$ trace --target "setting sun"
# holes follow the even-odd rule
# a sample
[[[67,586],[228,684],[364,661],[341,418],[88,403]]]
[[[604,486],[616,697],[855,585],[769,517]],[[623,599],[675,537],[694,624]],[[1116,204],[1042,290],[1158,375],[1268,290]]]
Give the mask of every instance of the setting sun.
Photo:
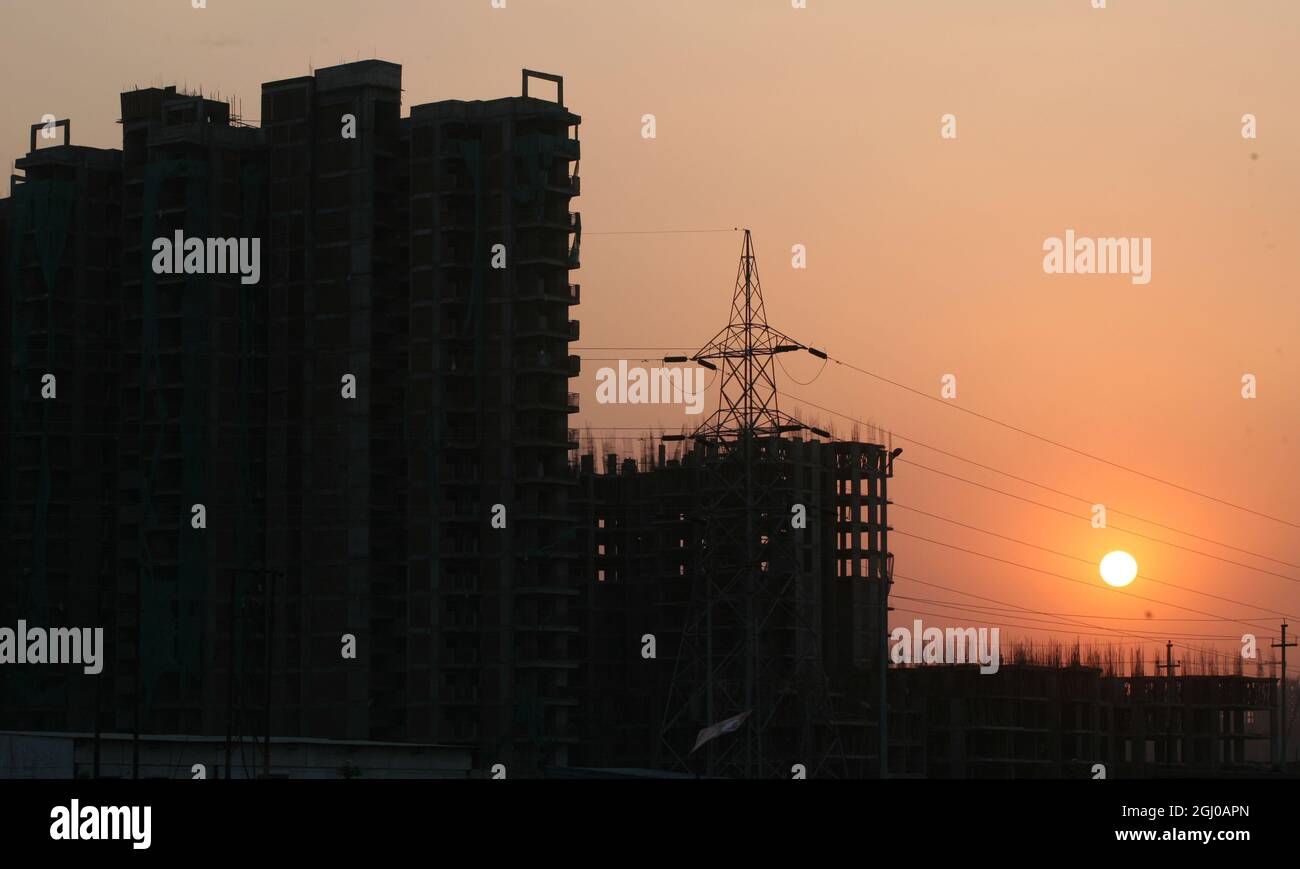
[[[1106,555],[1100,562],[1100,574],[1104,581],[1112,587],[1123,587],[1129,585],[1136,577],[1138,568],[1136,560],[1129,553],[1122,551],[1113,551]]]

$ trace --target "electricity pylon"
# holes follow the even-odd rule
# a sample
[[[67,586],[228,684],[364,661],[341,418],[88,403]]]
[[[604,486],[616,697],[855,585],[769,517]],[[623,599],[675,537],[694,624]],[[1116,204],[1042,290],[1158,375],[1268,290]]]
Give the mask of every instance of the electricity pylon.
[[[751,234],[746,229],[728,325],[689,360],[721,372],[720,406],[692,435],[703,470],[697,504],[699,536],[692,594],[660,738],[685,767],[698,769],[702,764],[691,759],[699,729],[747,714],[737,729],[700,747],[707,775],[751,778],[790,777],[793,764],[803,764],[809,776],[845,773],[843,752],[832,722],[816,616],[819,583],[802,570],[791,516],[797,500],[791,452],[802,444],[787,437],[803,430],[829,439],[828,433],[812,428],[779,410],[776,380],[776,354],[804,350],[825,357],[768,325]]]

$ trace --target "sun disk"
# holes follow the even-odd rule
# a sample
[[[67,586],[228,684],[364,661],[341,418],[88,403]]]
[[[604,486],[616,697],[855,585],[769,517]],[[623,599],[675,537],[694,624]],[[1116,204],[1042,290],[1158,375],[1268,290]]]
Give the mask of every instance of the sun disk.
[[[1109,586],[1120,588],[1129,585],[1136,577],[1138,568],[1136,560],[1129,553],[1122,551],[1113,551],[1106,555],[1100,562],[1100,575]]]

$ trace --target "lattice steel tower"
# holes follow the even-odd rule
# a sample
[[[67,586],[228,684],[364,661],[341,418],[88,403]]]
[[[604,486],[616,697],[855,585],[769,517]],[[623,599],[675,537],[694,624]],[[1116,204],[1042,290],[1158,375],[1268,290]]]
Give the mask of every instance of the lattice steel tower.
[[[802,570],[794,536],[805,532],[792,528],[792,511],[799,499],[793,478],[792,452],[807,445],[789,436],[804,431],[830,438],[778,409],[776,354],[804,350],[825,357],[768,325],[751,234],[746,229],[728,325],[689,360],[721,372],[720,406],[692,435],[702,470],[696,505],[698,537],[692,595],[660,735],[667,749],[685,767],[711,775],[742,777],[789,777],[792,764],[804,764],[809,776],[844,773],[843,754],[831,720],[817,619],[820,583]],[[698,730],[749,713],[737,730],[693,751]],[[817,519],[814,504],[803,504],[813,524]]]

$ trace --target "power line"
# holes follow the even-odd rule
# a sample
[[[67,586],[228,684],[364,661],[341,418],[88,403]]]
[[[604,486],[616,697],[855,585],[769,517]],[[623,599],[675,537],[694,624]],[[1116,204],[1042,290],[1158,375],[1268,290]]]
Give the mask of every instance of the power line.
[[[1098,503],[1093,499],[1085,498],[1015,474],[890,430],[892,437],[1018,482],[1080,502],[1089,504]],[[1300,568],[1300,564],[1296,564],[1244,549],[1138,515],[1111,508],[1108,513],[1138,520],[1147,524],[1287,566]],[[913,465],[1023,501],[1060,512],[1064,511],[969,480],[909,462]],[[788,396],[792,399],[808,406],[861,425],[872,425],[852,416],[795,396]],[[1123,529],[1129,533],[1138,534],[1132,530]]]
[[[832,362],[842,367],[851,369],[885,383],[907,392],[912,393],[930,401],[939,403],[945,407],[952,408],[975,417],[1009,430],[1060,449],[1069,451],[1095,462],[1099,462],[1126,472],[1167,486],[1203,498],[1216,502],[1222,505],[1267,519],[1295,528],[1300,528],[1300,524],[1249,507],[1207,494],[1198,489],[1194,489],[1185,485],[1151,474],[1112,460],[1072,446],[1043,435],[996,418],[987,414],[957,405],[942,398],[937,398],[933,395],[899,381],[890,379],[884,376],[852,363],[828,354],[823,356],[824,362]],[[607,347],[608,350],[630,349],[630,347]],[[655,350],[659,347],[641,347],[646,350]],[[829,412],[835,412],[823,407],[819,409]],[[664,347],[664,349],[672,349],[672,347]],[[805,402],[814,407],[811,402]]]
[[[952,601],[913,597],[904,595],[891,595],[891,600],[904,600],[971,611],[989,621],[997,620],[1001,624],[1003,618],[1008,615],[1021,620],[1059,626],[1075,626],[1075,622],[1044,617],[1040,618],[1008,607],[994,607],[968,604]],[[1189,632],[1162,632],[1164,636],[1194,639],[1238,641],[1239,635],[1219,635]],[[1098,629],[1113,633],[1125,633],[1121,629],[1098,625]],[[1029,627],[1024,625],[1011,625],[1015,627]],[[1110,634],[1097,634],[1094,636],[1106,636]],[[1045,628],[1033,628],[1037,630],[1048,630]]]
[[[731,228],[703,229],[636,230],[628,231],[602,231],[596,232],[586,231],[582,233],[584,239],[590,236],[615,236],[638,235],[702,234],[738,232],[739,228]]]
[[[936,514],[893,502],[895,506],[941,521],[1001,539],[1006,540],[1053,554],[1092,565],[1092,560],[1062,552],[998,533]],[[1296,583],[1300,583],[1300,579],[1269,571],[1260,571]],[[1138,578],[1156,581],[1150,577],[1139,574]]]
[[[954,592],[975,598],[1014,607],[1017,605],[1000,600],[940,585],[916,578],[895,574],[894,578],[913,582]],[[1180,643],[1174,645],[1179,645],[1190,650],[1212,653],[1233,660],[1232,656],[1226,655],[1215,650],[1196,647]],[[1160,642],[1159,640],[1145,635],[1129,633],[1128,635],[1153,642]],[[1085,622],[1076,622],[1080,626],[1094,628],[1104,628]],[[1027,613],[1050,614],[1022,607]]]
[[[1189,617],[1145,616],[1117,616],[1095,613],[1068,613],[1052,611],[1040,611],[1050,613],[1061,618],[1082,618],[1109,621],[1170,622],[1182,622],[1211,623],[1234,622],[1239,620],[1221,616],[1193,618]],[[996,612],[1000,611],[1011,612],[1041,612],[1028,610],[1023,607],[1009,604],[1005,606],[992,606],[972,607]],[[1257,627],[1266,629],[1272,626],[1265,624]],[[1193,636],[1212,636],[1199,634]],[[932,601],[938,603],[943,601]]]
[[[956,617],[965,618],[966,614],[921,609],[911,606],[890,607],[892,611],[921,615],[927,615],[943,619]],[[1017,629],[1025,631],[1049,632],[1053,629],[1032,624],[1023,624],[999,618],[995,627]],[[1116,634],[1073,630],[1062,631],[1074,636],[1098,637],[1115,640]],[[1094,645],[1121,646],[1130,646],[1145,638],[1131,635],[1128,643],[1107,643]],[[1199,651],[1231,659],[1232,656],[1204,647],[1193,647]],[[1176,634],[1165,634],[1167,639],[1179,636]],[[980,621],[992,621],[988,619],[976,619]]]
[[[912,460],[905,460],[909,466],[936,474],[1044,509],[1054,511],[1075,519],[1090,521],[1087,517],[976,481],[920,464]],[[1107,522],[1107,528],[1209,558],[1244,567],[1261,573],[1273,573],[1266,570],[1181,545],[1174,542],[1151,536]],[[1279,564],[1300,569],[1300,564],[1289,562],[1179,529],[1160,526],[1199,540]],[[1112,510],[1114,515],[1126,515],[1154,525],[1160,523]]]
[[[1167,636],[1164,642],[1169,642],[1184,649],[1206,655],[1210,655],[1230,661],[1236,661],[1237,657],[1209,647],[1192,645],[1184,642],[1173,643]],[[935,616],[939,618],[951,618],[954,614],[923,610],[910,607],[899,607],[896,611],[908,612],[916,614]],[[1048,630],[1032,625],[1016,624],[1005,622],[1005,626],[1023,630],[1042,631]],[[1115,635],[1111,633],[1092,633],[1076,631],[1069,631],[1069,633],[1080,636],[1093,636],[1114,639]],[[1143,635],[1131,634],[1125,634],[1132,640],[1143,640],[1159,644],[1161,640]]]
[[[893,533],[994,561],[1085,586],[1098,591],[1104,590],[1093,583],[987,554],[902,531],[894,530]],[[1147,578],[1150,582],[1209,597],[1225,602],[1254,609],[1284,618],[1286,614],[1268,608],[1199,591],[1163,581]],[[1152,603],[1168,606],[1205,616],[1214,616],[1218,614],[1139,595],[1119,589],[1109,589],[1110,592]],[[1237,619],[1228,619],[1243,624],[1250,624],[1245,621]]]
[[[826,356],[830,361],[949,408],[954,409],[1006,429],[1117,469],[1232,508],[1294,528],[1300,529],[1300,523],[1280,518],[1264,512],[1229,501],[1091,453],[990,416],[956,404],[834,357]]]
[[[821,366],[816,374],[811,380],[804,382],[797,379],[792,376],[785,367],[779,356],[776,359],[784,375],[798,385],[802,386],[806,386],[810,385],[818,380],[824,372],[827,365],[827,360],[823,360]]]
[[[655,347],[595,347],[581,346],[569,347],[569,350],[574,350],[578,353],[588,350],[695,350],[699,349],[693,345],[684,345],[684,343],[674,343],[676,345]]]

